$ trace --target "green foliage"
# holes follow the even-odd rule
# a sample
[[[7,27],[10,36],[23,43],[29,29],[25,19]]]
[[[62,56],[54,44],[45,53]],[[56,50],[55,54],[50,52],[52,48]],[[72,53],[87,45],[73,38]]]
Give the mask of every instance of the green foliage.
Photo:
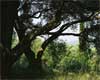
[[[59,64],[59,66],[62,68],[60,69],[67,72],[70,71],[75,71],[73,72],[80,71],[87,71],[90,70],[88,71],[95,70],[96,70],[96,60],[97,62],[96,52],[95,51],[90,54],[87,54],[83,52],[83,53],[79,51],[79,50],[78,46],[73,46],[75,47],[69,47],[67,51],[68,51],[65,57],[63,58]]]
[[[24,73],[22,72],[26,71],[27,67],[28,69],[29,64],[27,59],[25,55],[23,53],[22,56],[18,59],[20,60],[18,60],[13,64],[12,68],[14,71],[14,72],[18,74],[19,73]]]
[[[68,48],[68,52],[67,52],[65,57],[63,58],[59,64],[59,66],[62,66],[63,71],[67,71],[65,72],[70,71],[78,71],[82,69],[83,68],[86,68],[87,65],[86,60],[88,58],[85,57],[83,53],[80,53],[77,46],[73,47],[72,46]],[[84,66],[85,67],[83,67],[83,66]]]
[[[62,42],[62,41],[58,41],[57,40],[52,42],[52,43],[50,43],[46,50],[44,54],[49,54],[46,56],[46,55],[44,55],[44,58],[47,58],[50,59],[49,62],[48,62],[49,64],[48,65],[51,66],[52,68],[56,68],[59,62],[61,61],[62,58],[64,57],[65,54],[66,54],[66,50],[67,48],[66,48],[66,45],[65,42]],[[49,56],[47,57],[47,56]],[[48,57],[49,57],[49,58]]]
[[[43,58],[46,58],[48,61],[48,67],[49,65],[50,69],[53,69],[53,71],[57,72],[61,71],[59,72],[63,71],[61,72],[70,72],[68,71],[74,72],[78,72],[83,71],[81,72],[86,71],[92,71],[96,70],[97,63],[95,62],[97,62],[97,58],[96,51],[93,47],[91,50],[91,53],[88,54],[84,52],[80,52],[78,45],[72,46],[68,45],[68,46],[63,42],[59,42],[55,41],[51,43],[46,50],[44,54],[45,54]]]
[[[86,72],[90,71],[88,72],[94,71],[92,72],[99,70],[96,68],[100,68],[98,67],[97,66],[98,57],[96,51],[96,49],[95,48],[91,48],[91,53],[80,52],[79,47],[78,45],[71,46],[66,44],[66,43],[62,41],[58,41],[56,40],[54,41],[50,44],[48,46],[45,51],[43,56],[42,59],[46,59],[47,60],[46,67],[45,66],[44,71],[46,68],[49,73],[51,73],[49,72],[56,74],[56,73],[60,73],[63,72],[61,73],[77,72],[85,72],[88,71]],[[22,55],[19,60],[15,63],[13,67],[13,71],[15,71],[18,75],[17,71],[21,73],[29,73],[32,72],[30,73],[34,72],[28,67],[29,65],[27,58],[26,59],[25,55]],[[32,45],[31,49],[36,52],[37,52],[40,47],[41,43],[42,45],[42,40],[38,38],[32,43]],[[58,80],[61,79],[59,80],[63,79],[62,80],[66,78],[67,77],[69,77],[70,79],[70,76],[69,75],[65,75],[63,76],[55,77],[55,79],[54,80],[56,79]],[[84,76],[79,74],[80,75],[75,75],[79,77],[80,76],[84,79],[82,80],[87,80],[87,78],[83,78],[87,75],[89,74],[84,74]],[[73,78],[72,75],[71,77],[72,79]],[[89,76],[91,76],[90,74]],[[50,79],[52,80],[54,79]]]
[[[41,45],[43,42],[41,38],[38,38],[36,39],[32,42],[31,47],[32,51],[34,51],[34,53],[35,53],[39,52],[38,51],[41,47]],[[38,54],[36,54],[34,54],[36,55]]]
[[[52,78],[51,77],[48,79],[46,80],[100,80],[100,75],[96,74],[95,72],[85,73],[72,73],[68,72],[70,73],[66,74],[57,75]]]
[[[11,47],[14,48],[19,42],[18,36],[17,35],[15,31],[12,36],[12,43]]]

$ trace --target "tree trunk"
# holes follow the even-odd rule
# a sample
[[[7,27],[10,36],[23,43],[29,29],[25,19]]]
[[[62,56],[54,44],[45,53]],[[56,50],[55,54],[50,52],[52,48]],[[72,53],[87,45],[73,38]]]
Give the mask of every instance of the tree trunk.
[[[23,40],[25,36],[25,32],[27,28],[26,28],[24,24],[23,26],[23,21],[20,21],[18,20],[19,29],[16,28],[20,42],[21,41]],[[28,49],[24,50],[25,55],[27,58],[30,64],[32,64],[35,59],[35,53],[31,50],[30,46],[31,48],[31,44],[26,48]]]
[[[0,4],[1,10],[1,36],[0,34],[1,38],[1,42],[0,42],[3,46],[4,47],[1,51],[0,53],[1,59],[1,71],[2,69],[1,74],[2,74],[1,77],[3,78],[7,78],[11,67],[13,65],[10,63],[12,59],[13,58],[9,52],[11,48],[12,38],[13,28],[14,20],[17,16],[17,9],[19,5],[19,1],[10,1],[2,0],[1,2],[0,0],[1,6]]]
[[[87,45],[87,41],[86,41],[88,37],[89,36],[85,33],[81,33],[83,34],[79,37],[79,45],[80,51],[85,52],[86,52],[88,48]],[[85,23],[80,23],[80,32],[81,32],[85,29],[84,24]]]

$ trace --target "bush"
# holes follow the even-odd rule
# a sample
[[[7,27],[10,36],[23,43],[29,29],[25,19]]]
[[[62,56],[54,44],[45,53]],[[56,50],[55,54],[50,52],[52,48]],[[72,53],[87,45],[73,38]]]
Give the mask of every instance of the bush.
[[[51,43],[49,45],[46,49],[44,53],[43,59],[44,58],[48,59],[48,66],[51,70],[56,69],[57,69],[57,66],[61,60],[66,54],[67,50],[66,52],[67,49],[66,44],[64,41],[58,41],[56,40]]]
[[[80,52],[78,48],[78,46],[73,46],[75,47],[70,46],[70,48],[69,46],[67,51],[69,52],[66,52],[66,56],[63,58],[62,59],[59,64],[59,67],[62,71],[66,72],[71,71],[77,72],[78,71],[83,71],[88,69],[88,65],[87,61],[88,63],[88,58],[83,54],[85,53]],[[60,68],[60,67],[61,67],[62,68]]]

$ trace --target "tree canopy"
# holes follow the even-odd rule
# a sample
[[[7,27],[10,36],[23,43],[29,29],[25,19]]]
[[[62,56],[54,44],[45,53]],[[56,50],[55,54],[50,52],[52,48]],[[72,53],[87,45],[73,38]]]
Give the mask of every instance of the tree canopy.
[[[73,26],[75,24],[83,22],[87,22],[89,21],[91,22],[95,20],[98,20],[99,8],[99,0],[87,0],[89,1],[84,0],[80,1],[82,0],[52,0],[45,1],[47,0],[34,0],[32,1],[25,1],[23,5],[23,7],[21,7],[21,8],[23,12],[23,14],[19,16],[21,19],[25,19],[23,21],[23,23],[25,27],[25,28],[30,29],[30,32],[27,32],[25,37],[23,38],[26,38],[21,42],[22,44],[24,43],[31,43],[31,41],[35,39],[37,36],[46,35],[52,35],[45,40],[41,47],[42,49],[43,51],[49,43],[53,40],[57,38],[58,36],[63,35],[73,35],[78,36],[82,34],[82,32],[79,34],[75,34],[71,33],[71,34],[66,33],[62,33],[71,26]],[[35,20],[36,19],[40,19],[40,21],[36,26],[31,20],[31,23],[29,19],[32,19],[34,23]],[[54,32],[51,31],[56,28],[57,28],[58,28],[58,30]],[[13,50],[16,52],[14,49],[15,49],[20,45],[17,45]],[[28,44],[24,45],[24,47],[22,48],[26,48],[26,47]],[[27,25],[25,25],[25,20],[28,20],[26,21]],[[24,49],[19,50],[21,51],[24,50]],[[43,26],[43,22],[45,23]],[[26,39],[27,37],[28,41]],[[25,42],[23,41],[25,40]],[[20,28],[20,25],[19,26]]]
[[[10,1],[6,1],[2,0],[1,3],[2,15],[1,13],[2,18],[1,33],[0,35],[1,39],[0,46],[2,54],[1,52],[0,54],[3,56],[2,61],[5,61],[1,63],[4,64],[6,62],[8,65],[5,66],[11,66],[15,61],[19,59],[20,56],[24,53],[27,57],[30,63],[41,63],[41,60],[44,52],[49,43],[50,43],[54,40],[60,36],[65,35],[81,36],[82,37],[89,42],[94,42],[98,50],[98,53],[100,53],[100,47],[96,45],[99,44],[100,44],[100,31],[99,33],[100,27],[100,4],[99,6],[100,0],[30,0]],[[64,31],[69,28],[73,26],[74,29],[76,25],[77,26],[78,23],[89,23],[90,25],[90,28],[89,26],[84,28],[79,34],[71,33],[65,33]],[[31,50],[31,46],[32,42],[33,41],[39,36],[43,38],[44,38],[44,42],[41,44],[40,48],[37,53]],[[16,30],[19,40],[18,44],[15,47],[11,48],[12,42],[11,43],[13,32],[13,27]],[[96,42],[88,37],[85,37],[88,35],[93,36],[96,34],[95,39],[96,37]],[[35,54],[37,54],[36,57],[35,59]],[[18,6],[19,2],[21,4]],[[35,21],[38,20],[38,23]],[[95,22],[92,25],[91,23]],[[46,37],[45,39],[45,35],[47,35]],[[52,30],[57,29],[54,31]],[[17,14],[18,12],[18,16]],[[82,27],[81,25],[80,27]],[[6,56],[6,60],[5,58]],[[8,7],[5,7],[6,6]],[[6,14],[7,13],[9,14]]]

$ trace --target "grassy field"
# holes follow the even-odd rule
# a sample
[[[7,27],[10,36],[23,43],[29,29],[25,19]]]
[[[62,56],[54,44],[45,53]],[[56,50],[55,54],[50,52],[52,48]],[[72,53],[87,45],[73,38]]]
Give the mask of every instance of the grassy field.
[[[59,74],[51,78],[47,79],[48,80],[100,80],[100,75],[94,72],[90,72],[92,73],[75,73],[61,74],[62,75]]]

